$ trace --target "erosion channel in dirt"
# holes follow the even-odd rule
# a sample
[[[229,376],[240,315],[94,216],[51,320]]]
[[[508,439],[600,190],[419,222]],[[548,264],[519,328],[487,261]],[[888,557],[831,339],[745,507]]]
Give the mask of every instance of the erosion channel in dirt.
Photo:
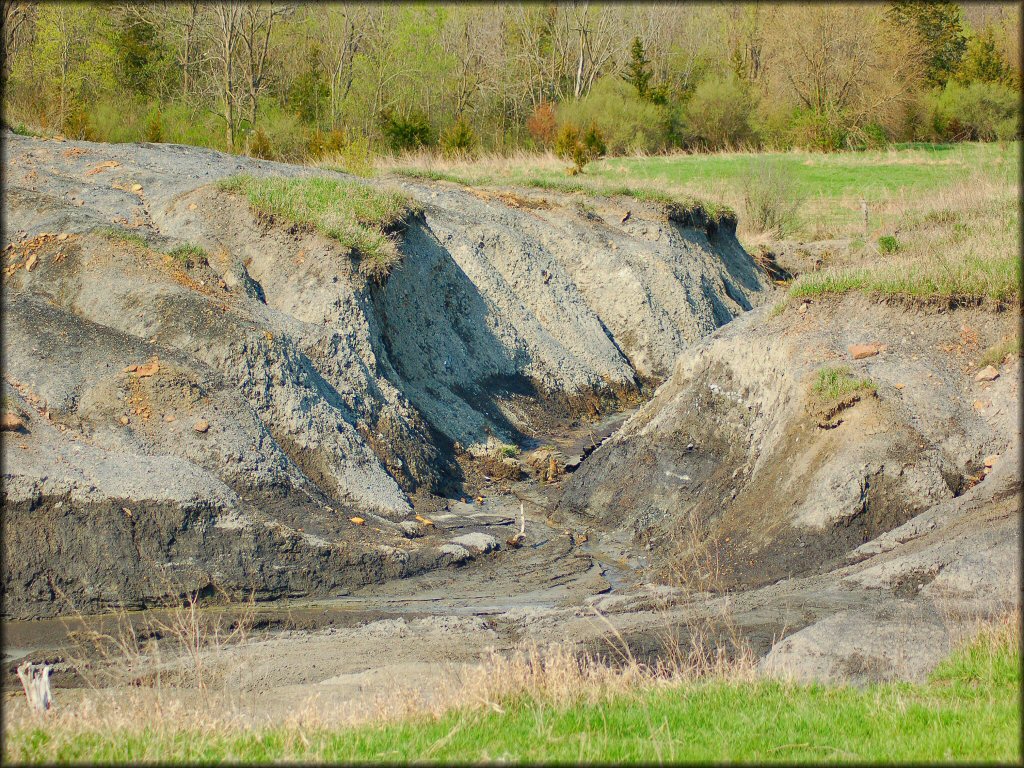
[[[994,379],[976,381],[977,354],[1014,331],[1014,316],[984,309],[910,310],[849,298],[772,311],[780,295],[735,238],[735,222],[699,209],[526,190],[474,190],[450,184],[375,178],[410,195],[413,210],[400,227],[402,262],[384,282],[362,276],[357,255],[309,228],[261,216],[217,182],[234,174],[351,177],[180,146],[45,141],[5,134],[3,411],[11,417],[3,442],[5,663],[9,673],[25,656],[57,662],[56,686],[82,686],[68,659],[69,636],[160,617],[169,596],[199,595],[205,622],[251,611],[256,631],[247,645],[211,653],[207,666],[245,670],[234,681],[260,713],[284,712],[312,693],[325,706],[359,697],[386,678],[422,686],[492,648],[569,640],[606,652],[616,642],[645,660],[672,652],[699,625],[714,642],[749,642],[768,669],[855,680],[921,676],[947,651],[959,628],[1016,601],[1019,497],[1017,410],[1019,363],[1007,359]],[[821,402],[811,387],[821,368],[842,365],[872,386],[835,402]],[[853,344],[876,345],[875,355],[851,361]],[[178,258],[187,243],[203,258]]]

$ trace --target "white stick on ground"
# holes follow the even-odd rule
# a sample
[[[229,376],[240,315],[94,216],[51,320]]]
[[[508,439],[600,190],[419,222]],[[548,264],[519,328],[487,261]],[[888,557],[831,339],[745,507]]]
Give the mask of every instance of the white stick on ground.
[[[25,662],[17,668],[17,673],[21,681],[30,706],[36,712],[43,713],[49,710],[52,704],[52,697],[50,687],[50,680],[51,666],[44,664],[36,665],[29,662]]]

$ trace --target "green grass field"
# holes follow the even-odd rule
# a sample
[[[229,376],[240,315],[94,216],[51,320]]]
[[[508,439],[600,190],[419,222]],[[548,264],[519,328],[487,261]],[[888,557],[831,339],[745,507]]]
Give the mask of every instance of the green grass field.
[[[784,236],[791,241],[840,240],[844,258],[816,272],[804,274],[791,288],[791,297],[804,298],[855,291],[882,297],[928,302],[1013,304],[1020,296],[1019,188],[1020,146],[1019,142],[897,146],[881,150],[824,154],[802,151],[779,153],[735,153],[607,158],[591,163],[580,176],[567,176],[567,163],[551,156],[526,155],[454,161],[434,155],[408,156],[381,162],[380,170],[489,188],[520,186],[582,194],[623,195],[654,201],[698,201],[708,211],[734,210],[739,216],[738,236],[749,250],[780,235],[757,227],[755,207],[748,205],[747,192],[754,185],[779,186],[773,191],[779,201],[794,202]],[[868,224],[865,228],[862,200],[868,204]]]
[[[418,718],[380,726],[342,729],[284,727],[258,730],[190,729],[174,725],[125,729],[30,727],[9,729],[4,740],[4,760],[32,762],[242,761],[441,762],[513,761],[570,762],[740,761],[753,762],[981,762],[1020,763],[1020,697],[1021,665],[1018,621],[1014,619],[993,626],[941,664],[924,684],[888,683],[860,687],[792,684],[762,679],[753,681],[708,680],[667,686],[640,687],[636,693],[562,702],[520,695],[490,706],[455,710],[437,719]]]

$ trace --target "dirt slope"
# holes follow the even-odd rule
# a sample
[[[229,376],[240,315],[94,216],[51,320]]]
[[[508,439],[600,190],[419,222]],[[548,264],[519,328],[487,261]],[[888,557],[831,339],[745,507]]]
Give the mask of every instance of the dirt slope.
[[[25,539],[5,540],[5,613],[22,616],[64,610],[58,603],[94,610],[123,601],[141,606],[158,593],[157,582],[232,592],[251,586],[266,597],[338,590],[477,556],[447,543],[446,533],[414,521],[412,500],[433,493],[460,494],[468,458],[496,441],[528,443],[545,423],[636,401],[647,384],[664,378],[681,349],[762,300],[763,279],[726,222],[719,226],[630,201],[604,201],[589,210],[558,196],[483,195],[447,185],[403,184],[424,212],[409,222],[402,246],[404,263],[381,287],[363,280],[350,253],[317,233],[259,220],[242,200],[217,189],[215,181],[235,173],[307,175],[315,171],[179,146],[43,141],[5,134],[4,371],[9,409],[21,414],[26,427],[4,442],[4,501],[9,529],[22,529]],[[199,244],[210,254],[209,263],[186,266],[166,253],[181,243]],[[97,230],[114,225],[144,236],[146,245],[110,238]],[[102,545],[90,544],[82,524],[102,530]],[[24,542],[36,537],[48,542],[35,553]],[[151,524],[154,536],[130,534]]]

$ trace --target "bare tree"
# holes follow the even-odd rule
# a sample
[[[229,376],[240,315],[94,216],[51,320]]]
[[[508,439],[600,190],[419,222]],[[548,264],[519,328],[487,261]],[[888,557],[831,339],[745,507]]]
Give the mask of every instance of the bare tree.
[[[241,77],[248,109],[248,120],[254,128],[257,122],[258,98],[267,85],[268,61],[270,50],[271,37],[275,19],[280,14],[280,8],[276,8],[272,2],[263,3],[245,3],[241,14],[239,28]]]
[[[211,26],[212,46],[211,57],[219,66],[219,86],[222,109],[222,116],[225,122],[225,138],[230,149],[234,151],[236,130],[237,71],[235,61],[242,31],[242,17],[245,9],[243,4],[237,0],[230,0],[211,6],[214,22]]]
[[[2,63],[0,63],[0,73],[5,81],[9,72],[9,68],[14,56],[23,40],[27,38],[33,27],[31,23],[35,14],[35,3],[16,0],[3,0],[2,6],[3,14],[3,40]]]

